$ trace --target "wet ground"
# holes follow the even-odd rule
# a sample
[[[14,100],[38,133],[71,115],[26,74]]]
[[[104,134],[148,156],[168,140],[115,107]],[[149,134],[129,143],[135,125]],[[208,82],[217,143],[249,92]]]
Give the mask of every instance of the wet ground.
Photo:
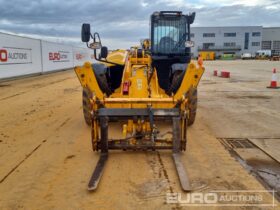
[[[265,150],[263,150],[259,147],[253,143],[257,139],[236,138],[221,138],[220,141],[230,153],[247,171],[255,176],[267,189],[271,190],[275,190],[275,195],[278,200],[280,199],[280,162],[279,162]],[[267,139],[262,139],[260,140],[264,141]]]

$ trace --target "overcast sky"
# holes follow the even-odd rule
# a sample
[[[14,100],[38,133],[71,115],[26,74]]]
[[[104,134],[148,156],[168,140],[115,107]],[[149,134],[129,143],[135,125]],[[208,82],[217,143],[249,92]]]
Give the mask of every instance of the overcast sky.
[[[77,45],[83,45],[80,41],[80,29],[83,22],[91,23],[92,27],[92,31],[98,31],[102,37],[103,45],[107,45],[110,49],[117,48],[126,48],[132,45],[137,45],[141,38],[147,38],[149,33],[149,17],[154,11],[167,10],[179,10],[185,13],[196,11],[196,19],[193,26],[241,26],[248,25],[269,27],[270,26],[280,26],[280,0],[216,0],[218,1],[210,0],[127,0],[53,0],[0,0],[1,9],[0,16],[0,31],[5,32],[18,34],[47,40],[71,43]]]

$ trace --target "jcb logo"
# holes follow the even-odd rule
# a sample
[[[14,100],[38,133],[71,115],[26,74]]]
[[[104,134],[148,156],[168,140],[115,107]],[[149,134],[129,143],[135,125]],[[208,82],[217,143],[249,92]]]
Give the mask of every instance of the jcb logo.
[[[0,49],[0,62],[7,62],[8,58],[8,55],[7,50],[4,49]]]

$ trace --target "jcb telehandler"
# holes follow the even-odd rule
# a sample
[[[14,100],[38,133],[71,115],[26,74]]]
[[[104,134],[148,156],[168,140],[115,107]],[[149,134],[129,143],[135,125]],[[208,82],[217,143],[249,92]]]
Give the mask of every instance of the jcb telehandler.
[[[190,184],[182,162],[180,152],[186,150],[187,136],[187,127],[194,123],[197,106],[197,87],[203,73],[204,69],[201,59],[197,65],[191,61],[191,48],[194,44],[190,39],[190,25],[194,22],[195,12],[185,16],[181,11],[161,11],[152,13],[150,20],[150,39],[143,40],[140,47],[133,47],[129,50],[119,50],[108,52],[107,47],[103,46],[98,32],[90,33],[90,24],[82,24],[82,41],[86,43],[89,48],[93,49],[96,63],[85,62],[82,67],[75,67],[75,71],[83,88],[83,109],[85,121],[91,128],[91,135],[92,147],[94,151],[101,151],[101,155],[88,185],[88,190],[95,190],[101,177],[108,155],[108,150],[158,150],[163,149],[172,150],[173,157],[183,191],[190,191]],[[108,128],[110,124],[117,120],[120,125],[122,137],[113,139],[108,137]],[[163,132],[158,125],[160,121],[172,123],[171,137],[164,138]]]

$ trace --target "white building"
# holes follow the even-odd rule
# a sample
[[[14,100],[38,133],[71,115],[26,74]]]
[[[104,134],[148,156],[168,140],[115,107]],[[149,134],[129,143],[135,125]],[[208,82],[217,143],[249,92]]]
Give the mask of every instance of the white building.
[[[272,27],[266,28],[267,27],[263,28],[262,43],[262,49],[265,50],[280,50],[280,27]]]
[[[191,27],[191,35],[192,39],[195,43],[195,46],[192,50],[193,56],[197,57],[199,51],[213,51],[216,53],[216,57],[223,54],[235,54],[237,57],[242,55],[242,53],[251,53],[253,56],[259,49],[260,51],[262,47],[263,27],[261,26],[239,26],[234,27]]]

